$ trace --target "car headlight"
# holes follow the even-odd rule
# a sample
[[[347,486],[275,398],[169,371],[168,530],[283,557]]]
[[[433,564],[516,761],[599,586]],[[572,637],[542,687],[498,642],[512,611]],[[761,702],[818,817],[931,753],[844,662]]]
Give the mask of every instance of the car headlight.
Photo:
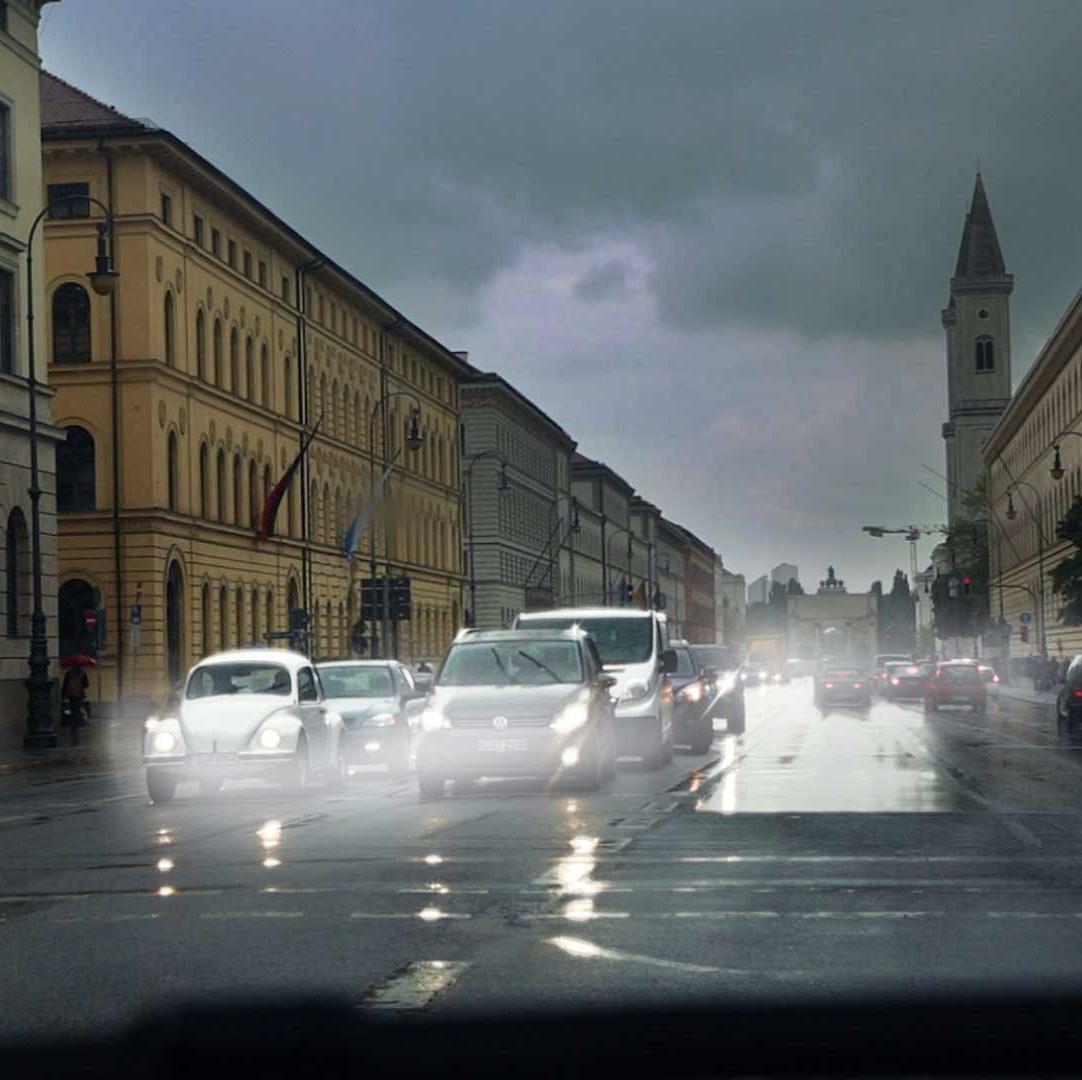
[[[699,683],[692,683],[682,688],[676,695],[676,699],[681,702],[694,703],[700,701],[702,697],[702,689]]]
[[[261,730],[258,737],[258,741],[261,748],[267,750],[274,750],[278,749],[282,741],[282,735],[277,729],[268,727]]]
[[[371,727],[376,727],[391,726],[395,724],[397,719],[396,714],[384,712],[373,715],[366,718],[362,721],[362,726]]]
[[[649,691],[649,687],[648,683],[640,681],[636,681],[629,684],[624,691],[619,700],[622,702],[628,702],[638,700],[646,697]]]
[[[421,714],[421,727],[423,731],[430,732],[446,729],[450,726],[448,720],[439,709],[432,708],[428,708]]]
[[[740,677],[741,681],[747,682],[749,675],[747,672],[741,672]]]
[[[169,731],[157,731],[152,738],[152,746],[155,753],[167,754],[172,752],[177,748],[178,742],[176,735]]]
[[[575,702],[568,705],[558,713],[551,726],[556,731],[562,734],[568,734],[584,726],[589,718],[589,708],[585,702]]]
[[[725,695],[735,688],[737,680],[734,674],[730,673],[719,679],[717,683],[717,690],[720,695]]]

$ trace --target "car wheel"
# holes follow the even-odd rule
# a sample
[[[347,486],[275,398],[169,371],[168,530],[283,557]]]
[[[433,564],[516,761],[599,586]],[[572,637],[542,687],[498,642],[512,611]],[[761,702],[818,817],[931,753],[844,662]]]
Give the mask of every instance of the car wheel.
[[[310,782],[310,766],[308,749],[306,740],[302,735],[299,741],[286,782],[287,789],[294,794],[303,794],[308,791]]]
[[[690,746],[692,753],[700,755],[709,753],[713,740],[713,725],[710,716],[704,716],[701,721],[698,729],[692,737]]]
[[[576,767],[563,775],[567,787],[574,791],[592,792],[600,788],[602,780],[601,758],[602,754],[600,737],[595,737],[588,749],[584,747],[584,757]]]
[[[734,734],[744,734],[746,726],[746,710],[745,703],[742,696],[738,703],[727,718],[727,732]]]
[[[431,801],[440,800],[445,797],[445,778],[441,775],[422,771],[418,771],[418,782],[419,794],[422,801]]]
[[[221,777],[205,777],[200,780],[200,786],[202,794],[206,798],[212,798],[218,795],[221,790],[223,781]]]
[[[173,778],[157,770],[150,769],[146,770],[146,783],[148,795],[152,803],[159,804],[171,802],[174,797],[176,784]]]

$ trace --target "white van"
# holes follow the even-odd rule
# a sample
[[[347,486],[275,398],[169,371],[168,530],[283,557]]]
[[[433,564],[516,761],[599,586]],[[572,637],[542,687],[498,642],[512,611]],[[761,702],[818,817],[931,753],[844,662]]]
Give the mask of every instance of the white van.
[[[672,760],[672,701],[669,674],[675,668],[676,658],[669,648],[667,622],[664,613],[634,608],[566,608],[518,614],[514,629],[582,627],[594,641],[606,672],[617,680],[611,692],[616,699],[616,737],[618,754],[641,757],[648,765],[659,766]]]

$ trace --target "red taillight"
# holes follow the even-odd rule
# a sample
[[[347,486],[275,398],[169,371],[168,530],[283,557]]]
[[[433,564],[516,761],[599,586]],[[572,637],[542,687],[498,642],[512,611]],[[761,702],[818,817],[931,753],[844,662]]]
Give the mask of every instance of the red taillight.
[[[1082,698],[1082,688],[1077,688],[1072,691],[1072,697],[1077,698]]]
[[[834,688],[834,684],[829,682],[824,684],[825,688],[829,689]],[[1082,696],[1082,694],[1079,695]]]
[[[864,683],[853,683],[853,688],[855,689],[859,689],[863,688]]]

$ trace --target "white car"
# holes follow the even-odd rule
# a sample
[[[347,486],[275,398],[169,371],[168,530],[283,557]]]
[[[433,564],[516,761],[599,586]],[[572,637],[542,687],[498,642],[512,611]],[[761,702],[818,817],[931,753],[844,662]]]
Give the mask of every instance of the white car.
[[[336,786],[343,783],[348,772],[342,748],[343,719],[328,704],[315,665],[304,655],[289,651],[258,648],[223,652],[203,659],[190,670],[175,707],[146,720],[143,756],[149,797],[155,804],[172,800],[178,782],[196,778],[206,794],[216,792],[225,778],[256,777],[276,780],[301,793],[316,776]]]

